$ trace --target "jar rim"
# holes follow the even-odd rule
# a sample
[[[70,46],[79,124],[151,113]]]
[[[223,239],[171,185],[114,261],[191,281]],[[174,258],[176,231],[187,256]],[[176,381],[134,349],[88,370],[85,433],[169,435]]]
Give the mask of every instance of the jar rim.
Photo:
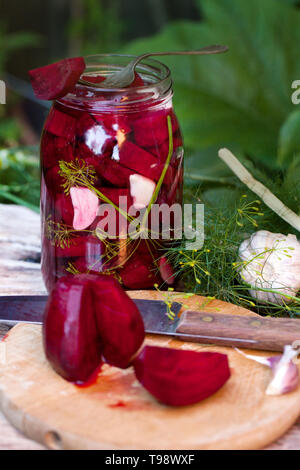
[[[137,65],[136,70],[141,66],[143,61],[145,65],[148,62],[147,66],[154,69],[160,66],[160,70],[166,74],[155,82],[149,85],[142,85],[133,87],[130,89],[145,89],[149,87],[153,87],[155,85],[160,85],[171,78],[171,72],[168,66],[162,62],[158,60],[149,57],[144,59]],[[86,68],[82,75],[86,75],[88,69],[93,66],[89,62],[96,59],[105,58],[126,58],[133,59],[139,56],[131,54],[107,53],[102,54],[97,54],[89,55],[84,57],[86,65]],[[101,87],[102,92],[115,92],[113,91],[121,92],[128,91],[128,88],[109,88]],[[100,87],[96,87],[91,81],[89,86],[100,89]]]
[[[145,58],[142,62],[137,65],[136,70],[144,78],[148,79],[146,85],[123,88],[107,88],[97,87],[94,83],[86,84],[79,83],[75,86],[74,90],[62,98],[57,100],[57,102],[80,110],[83,106],[97,112],[109,110],[113,107],[116,111],[123,112],[132,112],[141,106],[160,106],[163,100],[167,100],[173,96],[171,72],[167,66],[158,60],[150,58]],[[89,72],[91,75],[108,75],[123,68],[128,63],[128,59],[133,59],[138,56],[126,54],[98,54],[85,57],[86,69],[81,75],[86,82],[86,76]],[[124,65],[119,62],[124,60]],[[114,63],[118,58],[118,64]]]

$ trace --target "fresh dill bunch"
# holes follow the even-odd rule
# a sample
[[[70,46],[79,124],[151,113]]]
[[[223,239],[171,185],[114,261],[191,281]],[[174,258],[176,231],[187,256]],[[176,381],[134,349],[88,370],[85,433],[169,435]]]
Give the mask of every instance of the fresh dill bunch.
[[[66,194],[69,194],[71,188],[75,186],[81,186],[88,187],[92,186],[95,182],[96,178],[96,172],[93,166],[88,166],[84,160],[77,159],[72,162],[59,161],[59,165],[60,169],[59,174],[65,181],[63,184],[63,187]]]
[[[238,251],[240,244],[254,232],[258,230],[275,228],[277,221],[277,215],[269,211],[267,207],[250,192],[245,192],[240,197],[237,203],[225,208],[217,208],[205,203],[205,239],[203,247],[197,250],[185,250],[185,239],[169,248],[166,255],[174,268],[176,277],[183,282],[185,291],[209,297],[213,297],[245,307],[262,314],[277,316],[291,316],[300,314],[300,299],[298,304],[281,305],[260,303],[251,297],[248,291],[249,287],[243,283],[238,274]],[[191,196],[191,191],[185,196],[186,201],[197,203],[202,202],[201,188],[198,188],[198,194]]]

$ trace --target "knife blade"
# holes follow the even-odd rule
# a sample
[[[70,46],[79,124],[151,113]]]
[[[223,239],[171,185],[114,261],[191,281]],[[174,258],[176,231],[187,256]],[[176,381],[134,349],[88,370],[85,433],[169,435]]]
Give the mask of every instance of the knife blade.
[[[0,296],[0,322],[4,322],[13,325],[17,323],[26,323],[41,324],[43,321],[43,314],[48,297],[46,296],[21,296]],[[183,305],[177,302],[173,302],[171,308],[175,315],[175,321],[168,320],[166,302],[158,300],[133,299],[142,315],[145,327],[147,333],[160,334],[166,334],[167,331],[174,334],[179,320],[178,313]]]
[[[167,315],[167,307],[165,302],[160,300],[133,299],[141,313],[147,333],[172,336],[179,340],[193,342],[251,349],[275,351],[282,351],[285,345],[297,343],[294,345],[300,347],[300,319],[274,318],[266,318],[258,316],[247,316],[233,315],[211,312],[198,312],[187,310],[179,315],[182,305],[176,301],[170,306],[175,315],[175,320],[170,320]],[[13,325],[17,323],[34,323],[41,324],[43,319],[43,313],[48,296],[0,296],[0,321]]]

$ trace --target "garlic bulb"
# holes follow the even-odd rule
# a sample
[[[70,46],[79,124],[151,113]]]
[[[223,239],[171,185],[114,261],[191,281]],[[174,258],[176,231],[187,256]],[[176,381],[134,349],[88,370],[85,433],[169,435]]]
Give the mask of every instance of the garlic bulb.
[[[239,250],[239,258],[238,269],[242,280],[255,288],[271,289],[275,292],[269,292],[254,290],[249,291],[252,297],[266,303],[269,302],[278,304],[291,302],[292,300],[285,296],[296,296],[300,288],[300,244],[295,235],[287,235],[272,233],[266,230],[262,230],[255,233],[241,244]]]

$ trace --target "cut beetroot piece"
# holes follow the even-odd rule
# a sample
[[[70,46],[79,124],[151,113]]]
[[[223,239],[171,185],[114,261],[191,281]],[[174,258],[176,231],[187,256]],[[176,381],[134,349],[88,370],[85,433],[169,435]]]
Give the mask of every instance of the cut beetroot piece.
[[[85,281],[83,276],[67,276],[59,280],[50,294],[45,311],[43,329],[44,346],[47,358],[56,372],[66,380],[77,383],[83,383],[87,382],[101,364],[102,346],[95,320],[93,302],[88,278]]]
[[[145,84],[145,83],[141,76],[136,72],[135,73],[135,78],[133,82],[131,83],[130,88],[144,86]]]
[[[58,166],[54,166],[44,173],[44,177],[46,186],[48,191],[55,196],[56,196],[57,193],[63,193],[64,191],[63,185],[65,182],[64,178],[63,178],[59,175],[60,169]]]
[[[129,186],[129,176],[135,172],[125,167],[122,167],[118,162],[107,157],[102,158],[92,157],[94,158],[88,157],[86,160],[87,164],[92,165],[95,169],[98,175],[103,178],[108,182],[119,188],[125,188]]]
[[[105,247],[106,246],[102,245],[103,252],[103,256],[100,256],[99,258],[81,257],[76,260],[72,262],[72,264],[76,270],[80,273],[87,274],[98,274],[102,273],[105,269],[104,268],[105,259],[104,257],[105,251]],[[99,243],[103,243],[100,241],[99,239]]]
[[[71,142],[75,139],[75,133],[77,120],[73,117],[59,110],[54,107],[53,106],[51,110],[45,125],[45,130],[56,136],[61,137]]]
[[[103,249],[102,242],[97,238],[93,236],[73,236],[70,241],[69,246],[53,246],[48,241],[48,250],[57,258],[63,258],[84,257],[89,260],[90,259],[94,260],[100,258],[103,254]]]
[[[133,302],[115,279],[106,275],[95,277],[93,284],[94,303],[97,325],[103,347],[103,355],[107,362],[116,367],[123,368],[129,367],[131,359],[137,352],[144,341],[145,333],[143,320],[139,311],[134,302]]]
[[[178,121],[173,111],[171,110],[165,110],[163,111],[150,111],[143,116],[136,120],[133,125],[134,131],[134,136],[136,144],[141,147],[153,147],[160,146],[163,142],[167,140],[169,136],[167,120],[167,116],[170,114],[171,118],[173,134],[176,132],[179,127]]]
[[[161,278],[156,273],[156,268],[150,255],[140,255],[139,253],[135,253],[135,254],[131,256],[124,266],[120,271],[120,275],[123,283],[127,288],[132,289],[140,289],[149,288],[154,286],[154,284],[161,284]]]
[[[175,276],[174,271],[172,266],[166,257],[165,256],[159,259],[159,266],[160,274],[164,282],[168,285],[173,285],[175,281]]]
[[[82,137],[88,130],[96,125],[96,122],[94,118],[89,113],[85,112],[80,117],[77,122],[76,128],[76,132],[77,136]]]
[[[87,188],[83,187],[72,187],[70,190],[70,194],[74,210],[73,228],[76,230],[83,230],[87,228],[92,224],[96,217],[100,203],[97,195],[93,192]]]
[[[158,158],[161,162],[165,162],[168,156],[169,150],[169,139],[165,140],[160,146],[157,146],[146,148],[147,151]],[[182,146],[183,144],[182,138],[180,137],[173,136],[173,149],[176,150],[177,148]]]
[[[210,352],[199,352],[150,346],[145,346],[133,363],[136,377],[146,390],[162,403],[173,406],[181,406],[193,404],[205,399],[219,390],[226,382],[230,378],[230,373],[227,356],[223,354]]]
[[[42,67],[29,71],[30,80],[36,97],[42,100],[54,100],[63,97],[73,89],[85,69],[85,60],[81,57],[65,59],[56,63]]]
[[[131,198],[129,190],[126,188],[118,188],[100,187],[99,190],[104,195],[117,206],[119,207],[120,197],[125,198],[126,196],[126,201],[122,201],[127,203],[123,205],[127,207],[127,211],[128,210],[132,203],[132,198]]]
[[[51,134],[44,132],[41,141],[41,161],[43,168],[47,169],[57,165],[59,161],[63,161],[70,162],[74,159],[73,149],[73,145],[67,140],[61,137],[56,137]]]
[[[82,79],[91,83],[100,83],[104,81],[106,77],[105,76],[97,75],[84,75],[83,74]]]
[[[74,211],[72,201],[70,196],[68,195],[62,194],[58,194],[55,201],[55,214],[54,218],[55,222],[61,222],[69,226],[72,226],[74,215]]]
[[[105,76],[97,75],[84,75],[82,78],[85,80],[90,82],[91,83],[99,83],[103,82],[106,78]],[[136,72],[135,73],[135,78],[131,85],[128,87],[132,88],[135,87],[144,86],[145,84],[141,76]]]
[[[157,159],[153,155],[139,147],[133,143],[127,140],[123,143],[119,149],[119,163],[124,166],[154,181],[158,181],[160,177],[163,170],[163,164],[159,163]],[[173,172],[172,167],[169,166],[164,179],[164,183],[168,184],[172,181],[173,177]]]

